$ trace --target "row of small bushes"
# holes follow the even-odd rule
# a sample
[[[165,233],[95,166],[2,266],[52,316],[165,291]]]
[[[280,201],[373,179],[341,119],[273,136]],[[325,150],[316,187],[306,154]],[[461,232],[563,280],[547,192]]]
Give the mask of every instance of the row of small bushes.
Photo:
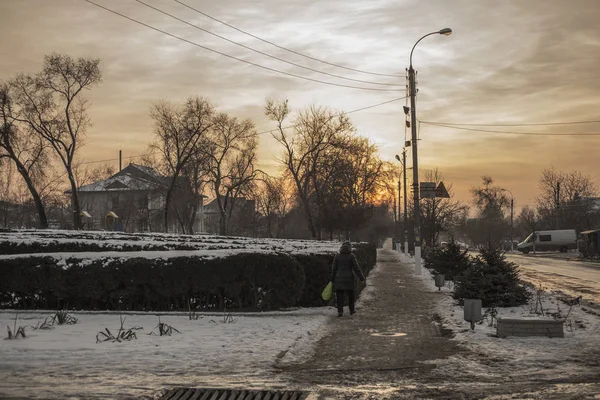
[[[526,304],[531,296],[524,283],[520,278],[518,266],[507,260],[502,249],[490,247],[480,249],[480,253],[473,258],[466,250],[462,250],[456,242],[451,242],[444,248],[434,248],[424,253],[425,267],[429,269],[432,275],[444,274],[445,280],[454,281],[453,297],[462,305],[464,299],[482,299],[482,307],[511,307]]]
[[[319,294],[328,280],[333,255],[326,254],[310,255],[292,255],[284,253],[240,253],[231,256],[218,258],[182,257],[163,259],[132,258],[128,259],[71,259],[59,261],[52,257],[24,257],[0,260],[0,306],[4,308],[25,309],[55,309],[67,307],[74,309],[103,310],[193,310],[221,310],[225,309],[252,310],[270,310],[298,306],[306,307],[324,305]],[[376,249],[370,245],[360,243],[354,251],[366,274],[375,266]]]

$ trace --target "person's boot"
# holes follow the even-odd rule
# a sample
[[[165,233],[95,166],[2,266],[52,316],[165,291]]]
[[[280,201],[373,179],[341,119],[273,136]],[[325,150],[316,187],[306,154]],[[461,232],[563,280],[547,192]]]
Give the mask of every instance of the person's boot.
[[[357,311],[353,310],[350,310],[350,315],[356,314],[354,313]]]
[[[342,317],[343,316],[343,312],[339,312],[338,310],[338,317]]]

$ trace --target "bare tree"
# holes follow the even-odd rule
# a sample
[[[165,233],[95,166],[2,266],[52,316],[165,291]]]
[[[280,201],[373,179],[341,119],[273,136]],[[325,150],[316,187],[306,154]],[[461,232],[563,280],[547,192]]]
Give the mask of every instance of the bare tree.
[[[516,219],[516,230],[521,239],[523,239],[530,233],[540,228],[539,221],[537,217],[534,209],[527,206],[524,206],[519,215]]]
[[[100,164],[87,164],[78,162],[73,164],[73,173],[75,177],[77,183],[77,187],[79,187],[93,183],[99,181],[107,179],[115,174],[115,167],[111,164],[106,163]]]
[[[289,210],[291,200],[290,195],[291,191],[286,188],[286,178],[283,176],[275,177],[264,174],[264,176],[256,180],[252,186],[252,197],[257,201],[257,209],[264,222],[265,233],[267,237],[280,237],[282,230],[282,222]]]
[[[208,99],[197,97],[191,97],[183,104],[177,105],[164,101],[159,102],[153,105],[151,111],[151,116],[154,121],[155,132],[157,141],[149,146],[160,154],[160,161],[170,176],[166,191],[164,209],[164,230],[168,232],[168,214],[174,192],[186,167],[201,150],[203,139],[213,124],[214,108]]]
[[[573,228],[580,230],[591,227],[599,218],[597,210],[596,199],[599,195],[598,189],[590,177],[577,170],[566,172],[551,168],[542,170],[540,181],[540,193],[536,199],[537,210],[544,227],[558,229],[563,228]]]
[[[101,82],[101,75],[98,59],[90,59],[80,58],[76,60],[67,55],[53,54],[45,57],[42,71],[35,76],[19,75],[13,82],[16,102],[19,107],[15,120],[24,124],[48,143],[60,160],[65,169],[71,188],[73,223],[76,229],[81,228],[80,210],[76,181],[73,171],[76,152],[82,145],[86,130],[91,125],[87,112],[88,104],[82,97],[83,91]]]
[[[326,198],[328,227],[331,240],[334,229],[344,232],[346,239],[350,239],[350,232],[362,228],[372,216],[379,196],[387,191],[387,178],[386,164],[379,158],[377,146],[371,143],[366,137],[351,137],[345,139],[344,144],[339,147],[339,151],[330,155],[328,169],[332,172],[323,179],[325,191],[324,198]]]
[[[20,128],[15,121],[16,117],[14,113],[13,104],[11,97],[11,85],[3,82],[0,87],[0,159],[5,158],[11,160],[15,165],[19,173],[25,182],[33,200],[38,216],[40,229],[48,228],[48,220],[42,199],[38,189],[35,184],[36,178],[43,178],[45,172],[43,167],[48,160],[45,143],[40,138],[30,134],[30,132]]]
[[[424,242],[433,247],[439,239],[440,233],[445,232],[452,233],[458,225],[463,222],[468,211],[468,206],[459,201],[451,199],[454,197],[452,189],[452,184],[444,184],[451,198],[426,198],[422,199],[420,208],[422,225],[422,235]],[[423,175],[426,182],[436,182],[436,188],[443,179],[443,174],[436,168],[427,172]]]
[[[207,160],[207,179],[211,192],[215,197],[219,212],[219,231],[221,235],[226,235],[228,231],[228,224],[239,198],[250,193],[250,184],[256,177],[259,170],[255,169],[256,155],[258,144],[258,136],[253,123],[248,119],[241,121],[222,112],[214,118],[213,127],[210,132],[206,143],[202,150]]]
[[[320,196],[320,187],[315,188],[314,174],[319,161],[328,150],[336,144],[336,138],[353,133],[354,129],[348,117],[344,114],[336,114],[329,110],[312,106],[299,114],[294,120],[293,133],[287,133],[283,127],[284,122],[290,114],[290,110],[287,99],[278,103],[268,99],[265,108],[265,113],[269,118],[277,123],[277,131],[271,135],[283,146],[283,157],[277,161],[286,167],[294,181],[298,197],[303,208],[308,228],[313,238],[317,238],[320,232],[315,225],[315,220],[311,206],[311,195]],[[318,198],[316,204],[323,203]]]
[[[479,221],[483,224],[482,229],[475,235],[485,235],[489,246],[499,244],[503,236],[506,225],[504,219],[504,212],[510,204],[510,200],[506,195],[504,190],[500,187],[493,185],[493,179],[488,176],[482,176],[482,186],[471,189],[473,200],[478,212]],[[476,243],[483,243],[480,236],[470,238]]]
[[[184,213],[187,218],[184,223],[187,224],[188,233],[193,234],[195,230],[194,225],[203,197],[204,188],[207,180],[208,168],[207,166],[208,160],[204,152],[200,151],[195,153],[190,161],[183,171],[183,177],[187,180],[187,184],[191,191],[191,197],[192,201],[187,203],[187,208]]]

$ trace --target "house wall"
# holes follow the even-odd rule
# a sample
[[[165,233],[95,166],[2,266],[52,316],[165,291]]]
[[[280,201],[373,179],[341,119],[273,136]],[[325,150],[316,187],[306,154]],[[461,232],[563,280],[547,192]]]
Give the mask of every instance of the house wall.
[[[131,232],[151,231],[162,230],[162,226],[159,222],[160,220],[157,216],[161,210],[159,201],[153,200],[159,197],[155,193],[146,191],[118,191],[88,192],[80,192],[81,211],[87,211],[92,217],[90,221],[84,221],[85,225],[91,229],[120,230]],[[109,211],[114,212],[119,218],[116,220],[106,216]]]
[[[163,217],[165,196],[157,191],[150,191],[111,190],[99,192],[79,192],[82,211],[86,211],[93,217],[88,221],[84,221],[85,227],[89,229],[118,230],[129,232],[164,231]],[[201,203],[194,224],[194,232],[204,232],[204,223],[203,208]],[[169,231],[175,233],[182,232],[181,227],[171,213],[172,218],[170,222]],[[116,221],[105,217],[109,211],[113,211],[120,218]]]

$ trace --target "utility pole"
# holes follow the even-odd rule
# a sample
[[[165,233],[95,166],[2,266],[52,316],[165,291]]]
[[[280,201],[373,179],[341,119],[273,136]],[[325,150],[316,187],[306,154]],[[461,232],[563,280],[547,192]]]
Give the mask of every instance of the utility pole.
[[[398,215],[396,227],[396,232],[397,246],[399,246],[400,242],[400,235],[401,231],[400,227],[401,209],[401,180],[399,175],[398,184],[398,198],[397,207]],[[397,248],[399,252],[400,250],[401,249]]]
[[[403,150],[403,173],[404,195],[404,252],[405,256],[408,256],[408,225],[407,202],[407,193],[406,160],[406,147]]]
[[[412,62],[412,58],[414,50],[418,43],[425,38],[432,35],[439,34],[449,36],[452,32],[451,28],[445,28],[438,31],[429,33],[421,37],[412,47],[409,59],[409,67],[408,71],[409,77],[409,86],[411,109],[411,143],[413,155],[413,181],[414,197],[415,247],[415,273],[421,275],[421,248],[420,225],[419,189],[418,166],[417,137],[416,102],[416,82],[415,71]]]
[[[397,217],[396,200],[396,199],[394,196],[393,208],[394,220],[394,221],[396,224],[398,220]]]
[[[514,249],[513,248],[513,218],[514,202],[514,198],[512,198],[512,193],[511,195],[511,214],[510,219],[511,217],[510,232],[510,241],[511,247],[510,245],[511,253]]]
[[[415,273],[421,275],[421,249],[420,226],[420,215],[419,192],[418,161],[417,141],[416,104],[416,79],[414,70],[411,62],[408,72],[409,74],[409,86],[411,109],[411,143],[412,151],[413,173],[413,184],[414,218],[414,235]]]
[[[556,211],[555,215],[556,221],[555,220],[556,228],[554,229],[559,229],[559,221],[560,201],[560,182],[557,182],[556,197]]]

